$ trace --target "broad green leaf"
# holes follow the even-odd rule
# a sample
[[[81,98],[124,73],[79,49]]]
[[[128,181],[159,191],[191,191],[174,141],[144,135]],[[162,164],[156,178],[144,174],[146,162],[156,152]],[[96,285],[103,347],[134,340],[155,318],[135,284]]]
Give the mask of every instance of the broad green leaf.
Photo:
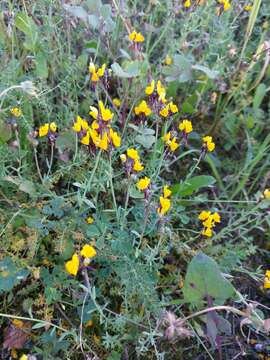
[[[229,298],[233,297],[235,289],[228,280],[224,278],[217,264],[213,259],[202,253],[200,253],[194,257],[188,266],[187,273],[185,278],[183,292],[185,301],[194,306],[199,307],[203,305],[207,297],[211,297],[215,305],[222,305]]]
[[[206,175],[200,175],[191,178],[187,180],[181,184],[177,184],[172,187],[172,191],[174,195],[181,196],[181,197],[185,196],[190,195],[197,191],[201,188],[204,187],[209,186],[215,183],[216,181],[214,177]]]
[[[123,70],[121,66],[117,63],[113,63],[111,66],[112,69],[116,76],[124,78],[128,78],[133,77],[128,74],[128,73]]]
[[[193,65],[192,68],[193,70],[197,70],[201,71],[206,74],[208,78],[213,79],[215,79],[218,75],[218,71],[215,71],[210,69],[206,66],[197,64],[198,65]]]
[[[26,35],[33,38],[35,37],[35,33],[37,32],[37,27],[35,23],[32,19],[33,18],[29,17],[26,13],[17,13],[15,17],[15,23],[16,27]]]
[[[28,270],[24,269],[18,269],[10,257],[7,257],[0,261],[0,293],[3,292],[12,290],[13,287],[17,285],[28,276],[29,272]]]
[[[111,66],[112,69],[116,76],[124,78],[130,78],[138,76],[140,72],[140,62],[136,61],[131,61],[126,63],[125,69],[124,69],[117,63],[113,63]]]
[[[156,140],[155,136],[151,135],[144,134],[146,135],[137,135],[135,139],[137,143],[141,144],[141,145],[147,149],[150,149],[155,142]]]

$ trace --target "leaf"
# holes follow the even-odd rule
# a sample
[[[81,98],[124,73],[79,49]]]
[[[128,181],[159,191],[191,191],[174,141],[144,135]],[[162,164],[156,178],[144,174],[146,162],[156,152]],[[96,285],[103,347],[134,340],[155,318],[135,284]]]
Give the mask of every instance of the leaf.
[[[5,260],[0,261],[0,293],[3,292],[12,290],[13,287],[17,285],[28,276],[29,272],[29,271],[25,269],[20,269],[19,271],[13,262],[10,257],[7,257],[3,259]]]
[[[201,71],[207,75],[207,77],[211,79],[215,79],[218,75],[218,71],[210,70],[207,66],[196,64],[198,65],[192,65],[192,69],[194,70],[198,70]]]
[[[181,184],[177,184],[172,187],[172,191],[174,195],[180,196],[182,197],[193,194],[193,193],[197,191],[201,188],[204,187],[209,186],[215,183],[216,181],[214,177],[206,175],[200,175],[191,178],[187,180]]]
[[[19,187],[19,191],[20,190],[32,196],[36,193],[36,191],[34,183],[28,180],[24,180],[20,183]]]
[[[155,142],[156,140],[155,136],[151,135],[137,135],[135,138],[136,142],[140,144],[147,149],[150,149]]]
[[[196,307],[200,306],[205,302],[205,298],[210,296],[213,300],[214,304],[219,305],[223,304],[228,298],[233,297],[234,293],[234,288],[228,280],[224,278],[217,264],[213,259],[202,253],[200,253],[194,257],[188,266],[187,273],[185,278],[183,292],[185,301]]]
[[[34,32],[35,34],[37,31],[37,27],[35,23],[32,18],[31,18],[25,13],[17,13],[15,17],[15,23],[16,27],[26,35],[32,38],[32,40],[35,36]]]
[[[5,143],[12,138],[12,133],[11,126],[4,123],[5,122],[0,121],[0,143]]]
[[[131,61],[133,62],[128,62],[128,63],[125,70],[117,63],[113,63],[111,66],[112,69],[116,76],[124,78],[130,78],[135,77],[139,75],[139,62],[135,61]]]
[[[256,89],[255,95],[253,101],[253,109],[254,111],[258,110],[262,102],[267,90],[266,85],[262,83]]]
[[[87,12],[82,6],[76,6],[65,4],[63,4],[63,6],[64,10],[68,12],[69,14],[82,20],[86,22],[87,22],[88,17],[88,13]]]
[[[32,326],[32,329],[39,329],[47,326],[49,324],[47,324],[43,322],[38,322],[40,323],[36,323],[36,324]]]
[[[98,16],[94,15],[95,14],[91,14],[89,15],[88,16],[88,22],[90,26],[94,29],[97,29],[99,26],[99,20]]]
[[[62,153],[64,150],[68,150],[75,151],[76,145],[76,136],[74,136],[74,134],[69,131],[64,131],[60,133],[56,140],[56,148],[60,150]]]
[[[45,53],[41,51],[39,51],[36,56],[35,60],[36,64],[36,73],[38,77],[45,79],[49,76],[48,75],[47,61]]]

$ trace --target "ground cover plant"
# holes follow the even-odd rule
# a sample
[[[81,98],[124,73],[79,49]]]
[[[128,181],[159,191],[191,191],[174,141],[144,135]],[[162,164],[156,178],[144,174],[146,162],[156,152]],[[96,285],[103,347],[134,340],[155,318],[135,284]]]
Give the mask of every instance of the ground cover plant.
[[[4,1],[0,5],[0,242],[0,359],[56,359],[122,360],[137,359],[269,359],[270,297],[269,237],[270,219],[270,143],[269,124],[270,56],[269,27],[270,4],[263,0],[172,0],[162,1],[31,0]]]

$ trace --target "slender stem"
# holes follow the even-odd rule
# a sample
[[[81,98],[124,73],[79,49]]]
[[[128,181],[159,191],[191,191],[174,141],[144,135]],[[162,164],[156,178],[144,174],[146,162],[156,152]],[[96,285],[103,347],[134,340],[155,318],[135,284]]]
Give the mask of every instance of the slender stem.
[[[93,178],[95,174],[99,163],[102,150],[100,149],[98,153],[96,158],[95,165],[91,173],[91,175],[89,180],[85,188],[84,192],[83,197],[85,197],[87,192],[88,192],[91,186]]]
[[[117,221],[119,221],[118,213],[118,209],[115,195],[113,183],[113,176],[112,159],[112,154],[110,151],[109,158],[110,166],[109,173],[109,177],[111,189],[113,201],[116,214],[117,218]]]
[[[124,227],[127,214],[127,208],[129,200],[130,195],[130,191],[131,181],[132,181],[131,176],[129,176],[127,190],[126,198],[125,202],[124,211],[123,220],[121,228],[122,230]]]
[[[51,171],[52,166],[53,162],[54,152],[54,143],[51,143],[51,149],[50,156],[50,160],[48,168],[47,177],[48,177]]]
[[[60,330],[66,333],[67,332],[69,332],[69,330],[63,328],[50,322],[44,320],[33,318],[19,316],[8,314],[0,313],[0,317],[8,318],[13,319],[17,319],[29,321],[40,323],[44,324],[44,326],[51,326]]]
[[[43,177],[42,177],[39,165],[37,155],[37,151],[35,146],[34,149],[34,157],[37,170],[39,177],[41,181],[42,184],[43,182]]]

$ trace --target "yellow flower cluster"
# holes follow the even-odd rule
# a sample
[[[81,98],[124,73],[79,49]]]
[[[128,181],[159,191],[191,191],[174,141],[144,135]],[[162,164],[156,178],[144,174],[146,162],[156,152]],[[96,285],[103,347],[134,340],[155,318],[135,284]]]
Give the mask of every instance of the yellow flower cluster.
[[[146,190],[149,186],[151,181],[150,179],[151,178],[145,177],[141,179],[137,182],[137,184],[136,185],[138,189],[142,191]]]
[[[269,289],[270,287],[270,270],[268,270],[265,272],[264,283],[264,289]]]
[[[215,147],[215,143],[213,141],[211,136],[206,136],[202,138],[203,142],[203,146],[205,150],[210,152],[214,151]]]
[[[80,258],[78,254],[76,253],[74,253],[71,260],[67,261],[65,264],[65,268],[67,272],[71,275],[76,276],[78,272],[80,265]],[[96,256],[96,251],[93,246],[92,246],[88,244],[84,245],[80,252],[80,255],[86,259],[88,261],[92,258]]]
[[[97,68],[96,67],[94,63],[90,62],[89,67],[89,72],[91,75],[91,80],[94,82],[98,82],[100,78],[102,78],[104,75],[106,67],[106,64],[103,64],[101,67]]]
[[[129,38],[132,42],[136,43],[140,43],[144,42],[145,38],[144,40],[144,37],[141,32],[136,32],[135,30],[129,34]]]
[[[120,155],[120,157],[123,163],[126,163],[126,165],[128,173],[130,173],[131,170],[133,170],[137,172],[142,171],[144,168],[140,161],[140,157],[138,152],[137,150],[133,148],[129,148],[127,151],[127,153],[125,154]]]
[[[170,197],[172,192],[171,191],[167,185],[166,184],[163,188],[163,196],[160,196],[159,200],[160,202],[159,206],[157,210],[157,211],[160,216],[164,216],[169,210],[171,206],[171,200],[168,198]]]
[[[179,130],[185,133],[186,134],[188,134],[193,131],[193,129],[192,122],[186,119],[184,119],[179,125]]]
[[[220,223],[221,219],[219,214],[216,212],[213,213],[213,214],[209,211],[203,211],[199,214],[198,219],[202,221],[202,226],[203,224],[204,228],[202,232],[202,235],[209,237],[211,237],[213,233],[213,228],[214,228],[216,223]]]
[[[178,112],[178,108],[177,105],[175,105],[172,101],[168,103],[165,107],[161,109],[159,113],[160,113],[160,115],[164,117],[168,117],[171,113],[174,114]]]
[[[43,137],[48,135],[49,132],[56,133],[57,129],[57,126],[55,122],[50,122],[52,123],[45,123],[45,124],[40,126],[39,129],[39,137]]]
[[[81,143],[88,146],[88,145],[93,144],[94,146],[103,150],[108,150],[110,144],[115,147],[119,147],[121,144],[121,139],[117,132],[112,129],[109,123],[112,119],[114,114],[112,113],[110,109],[106,108],[105,107],[102,101],[98,101],[99,109],[95,108],[97,107],[90,106],[90,110],[89,114],[93,117],[94,120],[90,126],[87,121],[79,116],[77,116],[76,120],[72,127],[74,131],[82,135],[80,139]]]
[[[169,132],[165,134],[162,138],[162,141],[169,147],[170,151],[174,152],[180,145],[177,141],[177,139],[174,135],[173,137],[170,131]]]
[[[252,10],[252,5],[249,4],[244,6],[244,10],[249,12],[250,11]]]
[[[228,11],[230,9],[231,5],[229,0],[219,0],[219,2],[222,6],[223,7],[223,11]]]
[[[16,117],[21,117],[22,115],[22,111],[21,109],[17,107],[14,107],[10,109],[11,114]]]
[[[184,0],[184,2],[183,6],[186,8],[190,8],[191,4],[191,0]]]
[[[150,84],[145,88],[145,94],[148,95],[148,96],[153,94],[156,88],[156,91],[156,92],[159,98],[159,101],[163,102],[161,103],[166,103],[166,91],[165,87],[163,87],[160,80],[157,81],[156,87],[155,86],[155,82],[153,79]]]
[[[145,100],[143,100],[139,105],[134,108],[134,111],[136,115],[144,114],[145,116],[149,116],[152,112],[150,108],[147,104]]]

